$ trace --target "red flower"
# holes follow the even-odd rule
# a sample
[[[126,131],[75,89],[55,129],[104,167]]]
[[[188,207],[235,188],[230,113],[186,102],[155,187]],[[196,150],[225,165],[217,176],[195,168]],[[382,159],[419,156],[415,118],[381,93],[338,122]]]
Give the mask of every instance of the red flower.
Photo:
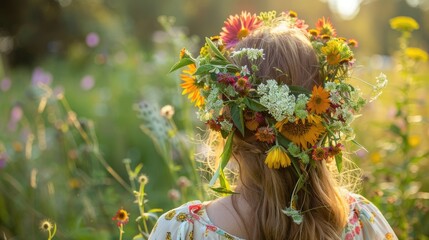
[[[112,217],[112,220],[117,221],[117,226],[119,227],[128,223],[129,219],[129,215],[130,215],[127,211],[122,208],[120,209],[119,209],[114,217]]]

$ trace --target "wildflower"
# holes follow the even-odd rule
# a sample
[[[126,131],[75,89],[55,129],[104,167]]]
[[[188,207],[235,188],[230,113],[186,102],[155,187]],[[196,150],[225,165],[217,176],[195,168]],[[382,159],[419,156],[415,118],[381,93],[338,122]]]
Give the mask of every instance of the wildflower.
[[[195,106],[199,107],[200,109],[204,104],[204,98],[200,93],[200,87],[196,82],[196,78],[192,75],[196,72],[196,68],[195,64],[190,64],[192,65],[188,65],[188,69],[187,70],[183,70],[182,74],[180,76],[181,78],[184,82],[180,84],[180,85],[183,89],[182,95],[189,94],[188,99],[192,100],[191,101],[191,102],[195,102]]]
[[[169,105],[166,105],[162,107],[160,111],[160,115],[168,119],[171,119],[173,116],[175,112],[175,110],[173,106]]]
[[[49,232],[50,231],[54,228],[54,224],[52,223],[48,220],[43,220],[40,224],[40,229],[43,231]]]
[[[328,157],[329,156],[328,153],[327,149],[323,147],[319,147],[313,146],[312,155],[312,159],[318,161],[326,160]]]
[[[11,85],[11,81],[10,78],[7,77],[3,79],[0,84],[0,90],[2,90],[4,92],[8,91],[10,88],[12,84]]]
[[[100,38],[99,40],[99,35],[97,33],[93,32],[89,33],[86,37],[86,42],[87,46],[92,48],[97,46],[99,44]]]
[[[290,93],[289,88],[285,85],[279,86],[275,80],[267,80],[266,84],[262,84],[258,85],[257,92],[261,95],[260,102],[263,106],[267,108],[269,113],[274,117],[276,121],[280,121],[286,118],[292,117],[294,113],[295,107],[295,101],[296,99],[294,95]]]
[[[266,12],[261,12],[259,16],[257,17],[264,22],[264,25],[268,25],[272,22],[271,21],[275,19],[277,15],[276,11],[270,11]]]
[[[176,189],[170,189],[167,194],[169,199],[173,200],[171,201],[176,201],[180,200],[181,196],[180,192]]]
[[[247,48],[242,48],[242,49],[235,51],[234,50],[231,54],[231,57],[237,57],[237,56],[241,57],[245,55],[247,56],[248,60],[253,61],[257,60],[258,58],[265,59],[264,57],[265,55],[263,51],[263,49]]]
[[[89,75],[87,75],[83,77],[80,82],[80,87],[84,90],[89,90],[93,88],[94,84],[94,82],[95,82],[93,77]]]
[[[334,157],[335,156],[341,152],[343,147],[344,147],[341,143],[337,143],[335,146],[330,146],[328,150],[328,153],[330,157]]]
[[[290,10],[288,13],[289,17],[293,18],[297,18],[298,16],[298,14],[294,11]]]
[[[262,142],[266,142],[266,143],[270,144],[274,143],[276,136],[272,128],[270,127],[261,127],[257,129],[257,131],[255,135],[256,139]]]
[[[73,189],[77,189],[81,187],[81,181],[79,179],[75,178],[71,178],[68,182],[70,188]]]
[[[308,33],[314,37],[317,37],[319,35],[319,31],[316,29],[311,29],[307,32],[310,32]]]
[[[314,86],[312,92],[311,98],[307,104],[308,109],[312,112],[317,114],[321,114],[326,112],[330,106],[330,102],[329,98],[330,94],[321,86]]]
[[[415,135],[411,135],[410,137],[409,135],[408,141],[407,141],[410,146],[411,147],[415,147],[420,144],[421,140],[421,138],[419,136]]]
[[[219,51],[223,52],[224,50],[224,46],[220,38],[220,36],[214,36],[210,37],[210,39],[217,47]],[[203,57],[209,56],[209,48],[208,43],[205,43],[203,47],[200,50],[200,55]],[[188,53],[187,51],[186,53]]]
[[[127,211],[122,208],[120,209],[119,209],[114,217],[112,217],[112,220],[117,221],[117,226],[120,227],[128,223],[129,219],[129,215],[130,215]]]
[[[234,85],[235,90],[239,93],[244,96],[248,93],[251,87],[251,85],[248,79],[248,77],[239,77]]]
[[[239,17],[239,15],[231,16],[224,22],[224,26],[220,35],[223,42],[227,48],[231,48],[235,46],[239,41],[246,37],[254,30],[260,27],[262,23],[259,19],[255,14],[251,15],[250,13],[243,11]]]
[[[227,132],[231,132],[233,127],[233,125],[230,121],[226,120],[225,120],[221,122],[220,121],[221,129],[222,130],[223,130]]]
[[[358,47],[359,45],[357,40],[353,39],[349,39],[348,41],[348,45],[352,47]]]
[[[428,56],[427,52],[419,48],[406,48],[405,50],[405,54],[408,58],[413,60],[417,62],[425,62],[428,60]]]
[[[181,176],[177,181],[177,185],[181,188],[186,188],[192,185],[191,184],[191,183],[187,177],[183,176]]]
[[[139,183],[145,185],[147,184],[149,180],[147,176],[143,174],[139,176],[138,181]]]
[[[41,84],[46,85],[50,85],[50,84],[52,81],[52,75],[48,72],[44,71],[42,68],[38,67],[37,67],[33,70],[32,77],[32,84],[33,86],[37,86]]]
[[[226,85],[231,85],[235,84],[235,76],[230,75],[232,74],[224,73],[218,73],[216,76],[217,81],[220,83],[222,83]]]
[[[377,163],[381,162],[381,157],[382,157],[380,152],[374,152],[370,154],[370,158],[373,163]]]
[[[279,130],[281,134],[291,141],[305,150],[309,148],[309,146],[313,146],[317,141],[319,137],[325,130],[325,129],[322,123],[322,118],[317,115],[309,115],[305,120],[298,119],[294,122],[290,122],[287,118],[281,121],[276,123],[275,127]]]
[[[285,168],[291,165],[291,161],[288,155],[286,150],[281,146],[279,145],[275,145],[267,152],[267,156],[265,160],[265,165],[266,163],[269,168],[275,169],[279,169],[281,167],[280,166]]]
[[[190,57],[189,52],[185,49],[187,48],[182,48],[179,55],[179,59],[188,58]]]
[[[0,169],[4,168],[8,159],[8,154],[7,156],[6,152],[1,152],[0,155]]]
[[[350,61],[353,57],[353,53],[350,49],[350,48],[344,41],[337,39],[330,39],[326,44],[326,45],[321,48],[321,52],[325,55],[326,55],[326,60],[329,65],[336,65],[340,63],[344,63]]]
[[[335,37],[336,35],[336,31],[333,26],[329,18],[325,19],[325,17],[324,17],[320,19],[319,18],[316,24],[316,28],[320,35],[324,36],[323,35],[331,37]]]
[[[390,25],[392,29],[400,31],[409,32],[419,29],[419,25],[413,18],[405,16],[400,16],[390,19]]]

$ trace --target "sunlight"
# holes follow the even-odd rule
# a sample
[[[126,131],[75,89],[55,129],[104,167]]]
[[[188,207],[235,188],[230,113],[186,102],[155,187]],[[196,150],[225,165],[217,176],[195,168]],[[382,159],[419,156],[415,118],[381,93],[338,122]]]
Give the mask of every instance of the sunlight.
[[[342,0],[328,0],[329,6],[333,12],[338,13],[341,17],[342,18],[348,20],[353,19],[358,13],[360,9],[360,5],[362,1],[363,0],[350,0],[346,1]]]

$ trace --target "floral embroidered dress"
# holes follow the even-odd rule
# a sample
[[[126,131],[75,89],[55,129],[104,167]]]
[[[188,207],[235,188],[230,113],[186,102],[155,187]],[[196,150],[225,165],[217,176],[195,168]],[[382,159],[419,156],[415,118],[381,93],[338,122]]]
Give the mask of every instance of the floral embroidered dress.
[[[192,201],[177,208],[169,211],[161,216],[153,229],[149,239],[158,240],[168,240],[172,239],[177,240],[239,240],[241,239],[226,232],[213,224],[210,220],[205,209],[208,202]],[[349,240],[392,240],[397,238],[392,229],[382,214],[373,204],[363,197],[357,194],[349,194],[350,213],[348,221],[342,234],[342,239]]]

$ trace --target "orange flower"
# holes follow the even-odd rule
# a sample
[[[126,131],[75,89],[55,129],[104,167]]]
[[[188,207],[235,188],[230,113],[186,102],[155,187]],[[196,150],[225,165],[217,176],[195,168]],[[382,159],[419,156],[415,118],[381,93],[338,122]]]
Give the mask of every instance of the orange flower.
[[[180,85],[183,89],[182,95],[189,94],[187,98],[191,100],[191,102],[195,102],[195,106],[199,107],[200,109],[204,104],[204,98],[200,93],[200,89],[201,87],[197,85],[196,80],[196,78],[192,75],[195,73],[196,69],[195,63],[190,65],[188,65],[188,69],[187,70],[183,70],[181,75],[180,76],[181,78],[184,82]]]
[[[261,127],[260,129],[259,127],[255,135],[256,139],[262,142],[266,142],[270,144],[274,143],[276,137],[272,128],[268,127]]]
[[[239,15],[231,16],[224,22],[224,26],[220,35],[223,42],[227,48],[231,48],[235,46],[240,40],[246,37],[254,30],[260,27],[262,23],[260,19],[254,14],[252,15],[244,10],[239,17]]]
[[[118,210],[116,214],[112,219],[112,220],[117,221],[117,226],[119,227],[128,223],[129,219],[129,213],[125,210],[122,208]]]
[[[322,86],[314,86],[313,88],[311,97],[307,105],[307,106],[311,113],[321,114],[325,112],[329,109],[330,105],[329,94]]]
[[[316,29],[318,30],[319,34],[323,36],[323,35],[335,37],[336,35],[336,31],[333,26],[329,18],[325,19],[325,17],[324,17],[320,19],[319,19],[316,24]]]

